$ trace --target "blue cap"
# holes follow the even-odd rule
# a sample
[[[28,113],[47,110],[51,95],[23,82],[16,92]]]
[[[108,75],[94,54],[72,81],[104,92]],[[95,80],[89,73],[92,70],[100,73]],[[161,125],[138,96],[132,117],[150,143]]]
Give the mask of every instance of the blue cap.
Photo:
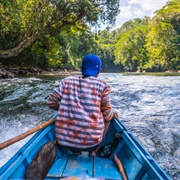
[[[83,58],[82,65],[82,75],[85,76],[87,75],[92,76],[96,76],[100,70],[102,65],[102,63],[101,59],[97,56],[93,54],[89,54],[87,55]]]

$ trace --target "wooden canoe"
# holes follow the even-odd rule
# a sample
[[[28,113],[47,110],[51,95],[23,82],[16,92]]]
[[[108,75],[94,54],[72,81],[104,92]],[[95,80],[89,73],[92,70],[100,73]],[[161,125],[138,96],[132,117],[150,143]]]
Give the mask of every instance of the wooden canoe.
[[[113,131],[119,133],[121,137],[119,143],[113,151],[110,157],[95,157],[89,156],[85,151],[80,154],[74,154],[69,151],[65,152],[60,149],[62,148],[56,148],[56,156],[45,178],[50,180],[57,179],[72,179],[76,180],[81,179],[97,179],[118,180],[125,179],[119,169],[114,159],[114,154],[121,163],[125,174],[127,179],[132,180],[137,180],[141,179],[144,180],[149,179],[166,180],[170,180],[170,177],[166,173],[143,147],[126,127],[120,120],[114,119],[112,123],[113,127]],[[54,141],[55,137],[55,125],[51,124],[45,128],[40,130],[0,169],[0,179],[26,179],[26,172],[27,168],[33,159],[43,146],[45,144],[50,141]],[[111,139],[111,136],[107,137],[107,138]],[[42,166],[46,166],[43,163]]]

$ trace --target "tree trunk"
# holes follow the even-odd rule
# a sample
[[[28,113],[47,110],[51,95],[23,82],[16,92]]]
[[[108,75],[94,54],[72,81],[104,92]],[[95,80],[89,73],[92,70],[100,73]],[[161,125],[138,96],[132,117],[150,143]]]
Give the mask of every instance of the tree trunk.
[[[21,42],[18,46],[11,49],[4,50],[0,50],[0,59],[6,59],[16,57],[32,44],[37,40],[42,37],[48,32],[48,34],[55,34],[60,31],[63,27],[68,25],[73,26],[79,20],[83,18],[84,15],[85,17],[86,12],[81,12],[75,20],[71,22],[72,21],[63,21],[61,25],[55,29],[56,30],[50,28],[52,26],[52,25],[49,18],[46,24],[50,23],[50,24],[46,26],[49,27],[49,30],[47,31],[46,32],[45,28],[40,32],[42,33],[36,33],[34,34],[30,37]]]
[[[4,50],[0,50],[0,57],[1,59],[5,59],[9,58],[16,57],[27,48],[41,36],[41,35],[37,33],[35,34],[34,34],[30,37],[21,42],[20,44],[15,47],[11,49]]]

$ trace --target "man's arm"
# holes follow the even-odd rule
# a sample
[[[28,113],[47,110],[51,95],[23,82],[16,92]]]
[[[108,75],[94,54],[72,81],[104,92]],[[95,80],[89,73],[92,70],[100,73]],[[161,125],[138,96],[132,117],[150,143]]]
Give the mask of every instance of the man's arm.
[[[63,87],[63,80],[60,81],[62,82],[60,82],[58,87],[54,89],[52,93],[50,93],[46,101],[46,103],[48,106],[50,108],[54,110],[58,110],[59,108],[62,95]]]
[[[60,98],[56,91],[52,91],[54,92],[50,93],[46,101],[46,103],[48,106],[50,108],[54,110],[58,110],[59,109],[60,99]]]
[[[118,113],[115,111],[113,109],[111,105],[109,94],[110,94],[110,86],[106,86],[102,94],[101,105],[101,110],[105,121],[109,121],[113,119],[114,118],[118,118]]]

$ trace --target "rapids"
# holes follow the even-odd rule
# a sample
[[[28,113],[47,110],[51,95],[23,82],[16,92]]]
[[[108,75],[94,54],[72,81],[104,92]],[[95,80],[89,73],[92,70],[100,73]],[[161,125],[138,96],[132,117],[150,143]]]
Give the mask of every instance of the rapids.
[[[110,95],[113,108],[117,110],[121,120],[131,131],[138,140],[168,174],[173,179],[180,179],[180,110],[180,76],[129,76],[124,76],[120,74],[101,73],[99,77],[103,79],[111,86],[112,92]],[[58,83],[58,82],[62,77],[55,76],[50,77],[19,78],[0,80],[0,142],[3,142],[38,125],[43,122],[49,120],[54,113],[54,111],[48,108],[45,104],[45,100],[48,95]],[[9,160],[12,156],[30,137],[28,137],[0,151],[0,167]]]

